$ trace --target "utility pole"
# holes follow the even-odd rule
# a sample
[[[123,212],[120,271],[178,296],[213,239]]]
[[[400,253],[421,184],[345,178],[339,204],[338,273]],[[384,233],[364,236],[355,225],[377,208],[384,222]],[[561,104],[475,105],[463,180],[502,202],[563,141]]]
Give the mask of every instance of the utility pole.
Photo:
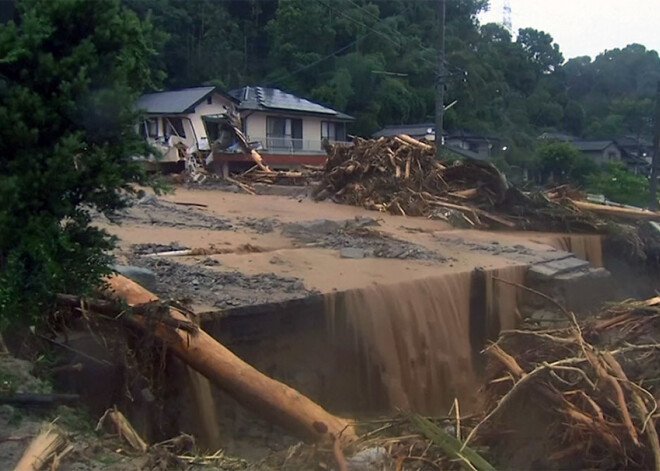
[[[650,187],[650,209],[654,210],[658,210],[657,183],[658,174],[660,163],[660,80],[658,84],[656,96],[654,123],[653,150]]]
[[[435,131],[436,157],[440,160],[441,154],[441,148],[443,144],[443,126],[444,104],[445,70],[445,0],[437,0],[437,17],[439,28],[437,46],[437,66],[436,89],[435,118]]]

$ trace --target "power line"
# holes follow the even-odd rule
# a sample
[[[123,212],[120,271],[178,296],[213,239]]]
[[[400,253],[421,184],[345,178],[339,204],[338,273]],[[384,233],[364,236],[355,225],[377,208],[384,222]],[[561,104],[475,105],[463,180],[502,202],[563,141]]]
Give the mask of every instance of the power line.
[[[389,41],[397,47],[401,47],[400,43],[389,36],[367,25],[361,21],[356,19],[339,9],[335,9],[336,12],[353,22],[364,27],[377,34],[378,34]],[[326,3],[321,0],[317,0],[317,2],[329,9],[333,9],[330,5]]]
[[[283,80],[291,76],[315,66],[322,62],[331,58],[344,51],[348,49],[372,33],[366,33],[353,41],[347,45],[331,53],[326,56],[315,61],[283,75],[270,80],[263,85],[270,85]]]
[[[324,61],[327,60],[348,49],[363,39],[374,33],[383,34],[365,25],[357,20],[352,20],[356,21],[371,30],[367,33],[366,33],[359,37],[349,44],[340,48],[324,57],[317,60],[310,64],[301,67],[291,72],[282,75],[268,81],[263,85],[270,85],[290,77],[291,76],[315,66]],[[411,7],[410,5],[401,12],[402,14],[408,11]],[[318,2],[329,8],[329,6],[320,1]],[[423,58],[421,58],[427,62],[431,62]],[[381,23],[385,19],[380,19]]]

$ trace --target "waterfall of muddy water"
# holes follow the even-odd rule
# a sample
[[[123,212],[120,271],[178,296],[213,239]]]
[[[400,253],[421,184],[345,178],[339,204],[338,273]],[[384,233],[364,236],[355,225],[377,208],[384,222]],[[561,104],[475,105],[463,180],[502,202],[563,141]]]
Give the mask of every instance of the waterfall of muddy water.
[[[524,279],[527,266],[512,266],[485,272],[486,306],[486,329],[488,340],[495,341],[501,331],[515,329],[522,319],[518,307],[523,294],[520,288],[499,280],[503,280],[524,286]],[[476,349],[484,346],[475,345]]]
[[[197,417],[197,422],[200,426],[198,432],[194,435],[198,441],[201,448],[213,451],[219,449],[221,444],[220,431],[216,411],[215,402],[213,397],[210,383],[207,378],[188,366],[186,366],[188,373],[190,386],[195,410]]]
[[[568,234],[570,235],[556,235],[550,236],[542,241],[554,248],[574,253],[578,257],[589,262],[596,267],[603,267],[601,235]]]
[[[326,296],[326,316],[337,355],[338,369],[344,376],[353,376],[349,384],[355,384],[362,403],[371,411],[381,412],[398,408],[430,414],[446,414],[455,397],[459,399],[462,412],[477,408],[479,382],[473,367],[473,348],[481,349],[484,345],[472,345],[470,336],[471,272],[464,272],[390,285],[375,285],[365,288]],[[486,283],[489,293],[476,293],[487,297],[486,312],[477,318],[497,328],[510,328],[516,326],[518,293],[514,287],[495,282],[492,278]],[[525,267],[499,269],[494,275],[522,284]],[[493,331],[485,325],[481,330]]]

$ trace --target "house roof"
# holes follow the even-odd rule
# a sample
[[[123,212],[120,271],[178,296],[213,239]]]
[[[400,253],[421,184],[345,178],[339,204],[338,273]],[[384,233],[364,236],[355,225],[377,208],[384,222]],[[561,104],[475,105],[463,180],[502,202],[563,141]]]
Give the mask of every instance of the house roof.
[[[197,87],[173,91],[169,91],[146,94],[141,96],[136,103],[136,107],[153,114],[172,114],[189,113],[201,102],[213,93],[218,93],[237,103],[239,102],[233,97],[228,95],[217,88],[212,86],[206,87]]]
[[[230,95],[240,102],[239,109],[244,110],[275,111],[286,111],[300,113],[308,113],[327,116],[343,120],[353,120],[353,117],[309,100],[283,91],[279,89],[256,86],[248,86],[229,91]]]
[[[545,132],[539,136],[538,139],[545,140],[556,140],[564,142],[569,142],[574,141],[579,139],[574,136],[567,134],[556,132]]]
[[[435,134],[435,123],[421,123],[419,124],[395,125],[388,125],[371,136],[378,138],[383,136],[392,137],[401,134],[406,134],[413,137],[421,137]],[[444,131],[443,134],[446,140],[458,139],[464,141],[501,141],[496,137],[479,134],[466,129],[456,129],[451,131]]]
[[[419,123],[421,124],[397,125],[387,125],[382,129],[373,134],[373,137],[391,137],[400,134],[406,134],[412,136],[424,136],[428,134],[434,134],[435,123]]]
[[[604,140],[600,141],[592,140],[575,140],[570,143],[579,150],[588,152],[602,151],[611,145],[617,145],[611,140]]]

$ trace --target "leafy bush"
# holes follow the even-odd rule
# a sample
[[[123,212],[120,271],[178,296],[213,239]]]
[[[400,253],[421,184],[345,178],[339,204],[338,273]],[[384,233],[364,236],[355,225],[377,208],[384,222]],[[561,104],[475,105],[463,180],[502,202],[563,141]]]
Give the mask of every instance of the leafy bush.
[[[589,179],[588,186],[588,191],[603,194],[606,198],[619,203],[645,207],[649,201],[649,182],[648,178],[642,175],[636,175],[628,171],[622,163],[618,162],[613,162],[608,164],[602,172],[594,175]]]
[[[141,21],[133,12],[121,6],[119,0],[25,0],[18,2],[19,20],[0,27],[0,202],[0,329],[15,321],[32,322],[58,291],[85,295],[108,271],[108,251],[114,242],[104,231],[90,225],[92,209],[108,215],[127,204],[126,194],[131,191],[130,183],[143,181],[140,165],[131,157],[145,153],[146,143],[136,135],[134,125],[138,117],[132,106],[139,93],[153,84],[155,78],[148,64],[154,54],[153,43],[158,38],[149,23]]]

